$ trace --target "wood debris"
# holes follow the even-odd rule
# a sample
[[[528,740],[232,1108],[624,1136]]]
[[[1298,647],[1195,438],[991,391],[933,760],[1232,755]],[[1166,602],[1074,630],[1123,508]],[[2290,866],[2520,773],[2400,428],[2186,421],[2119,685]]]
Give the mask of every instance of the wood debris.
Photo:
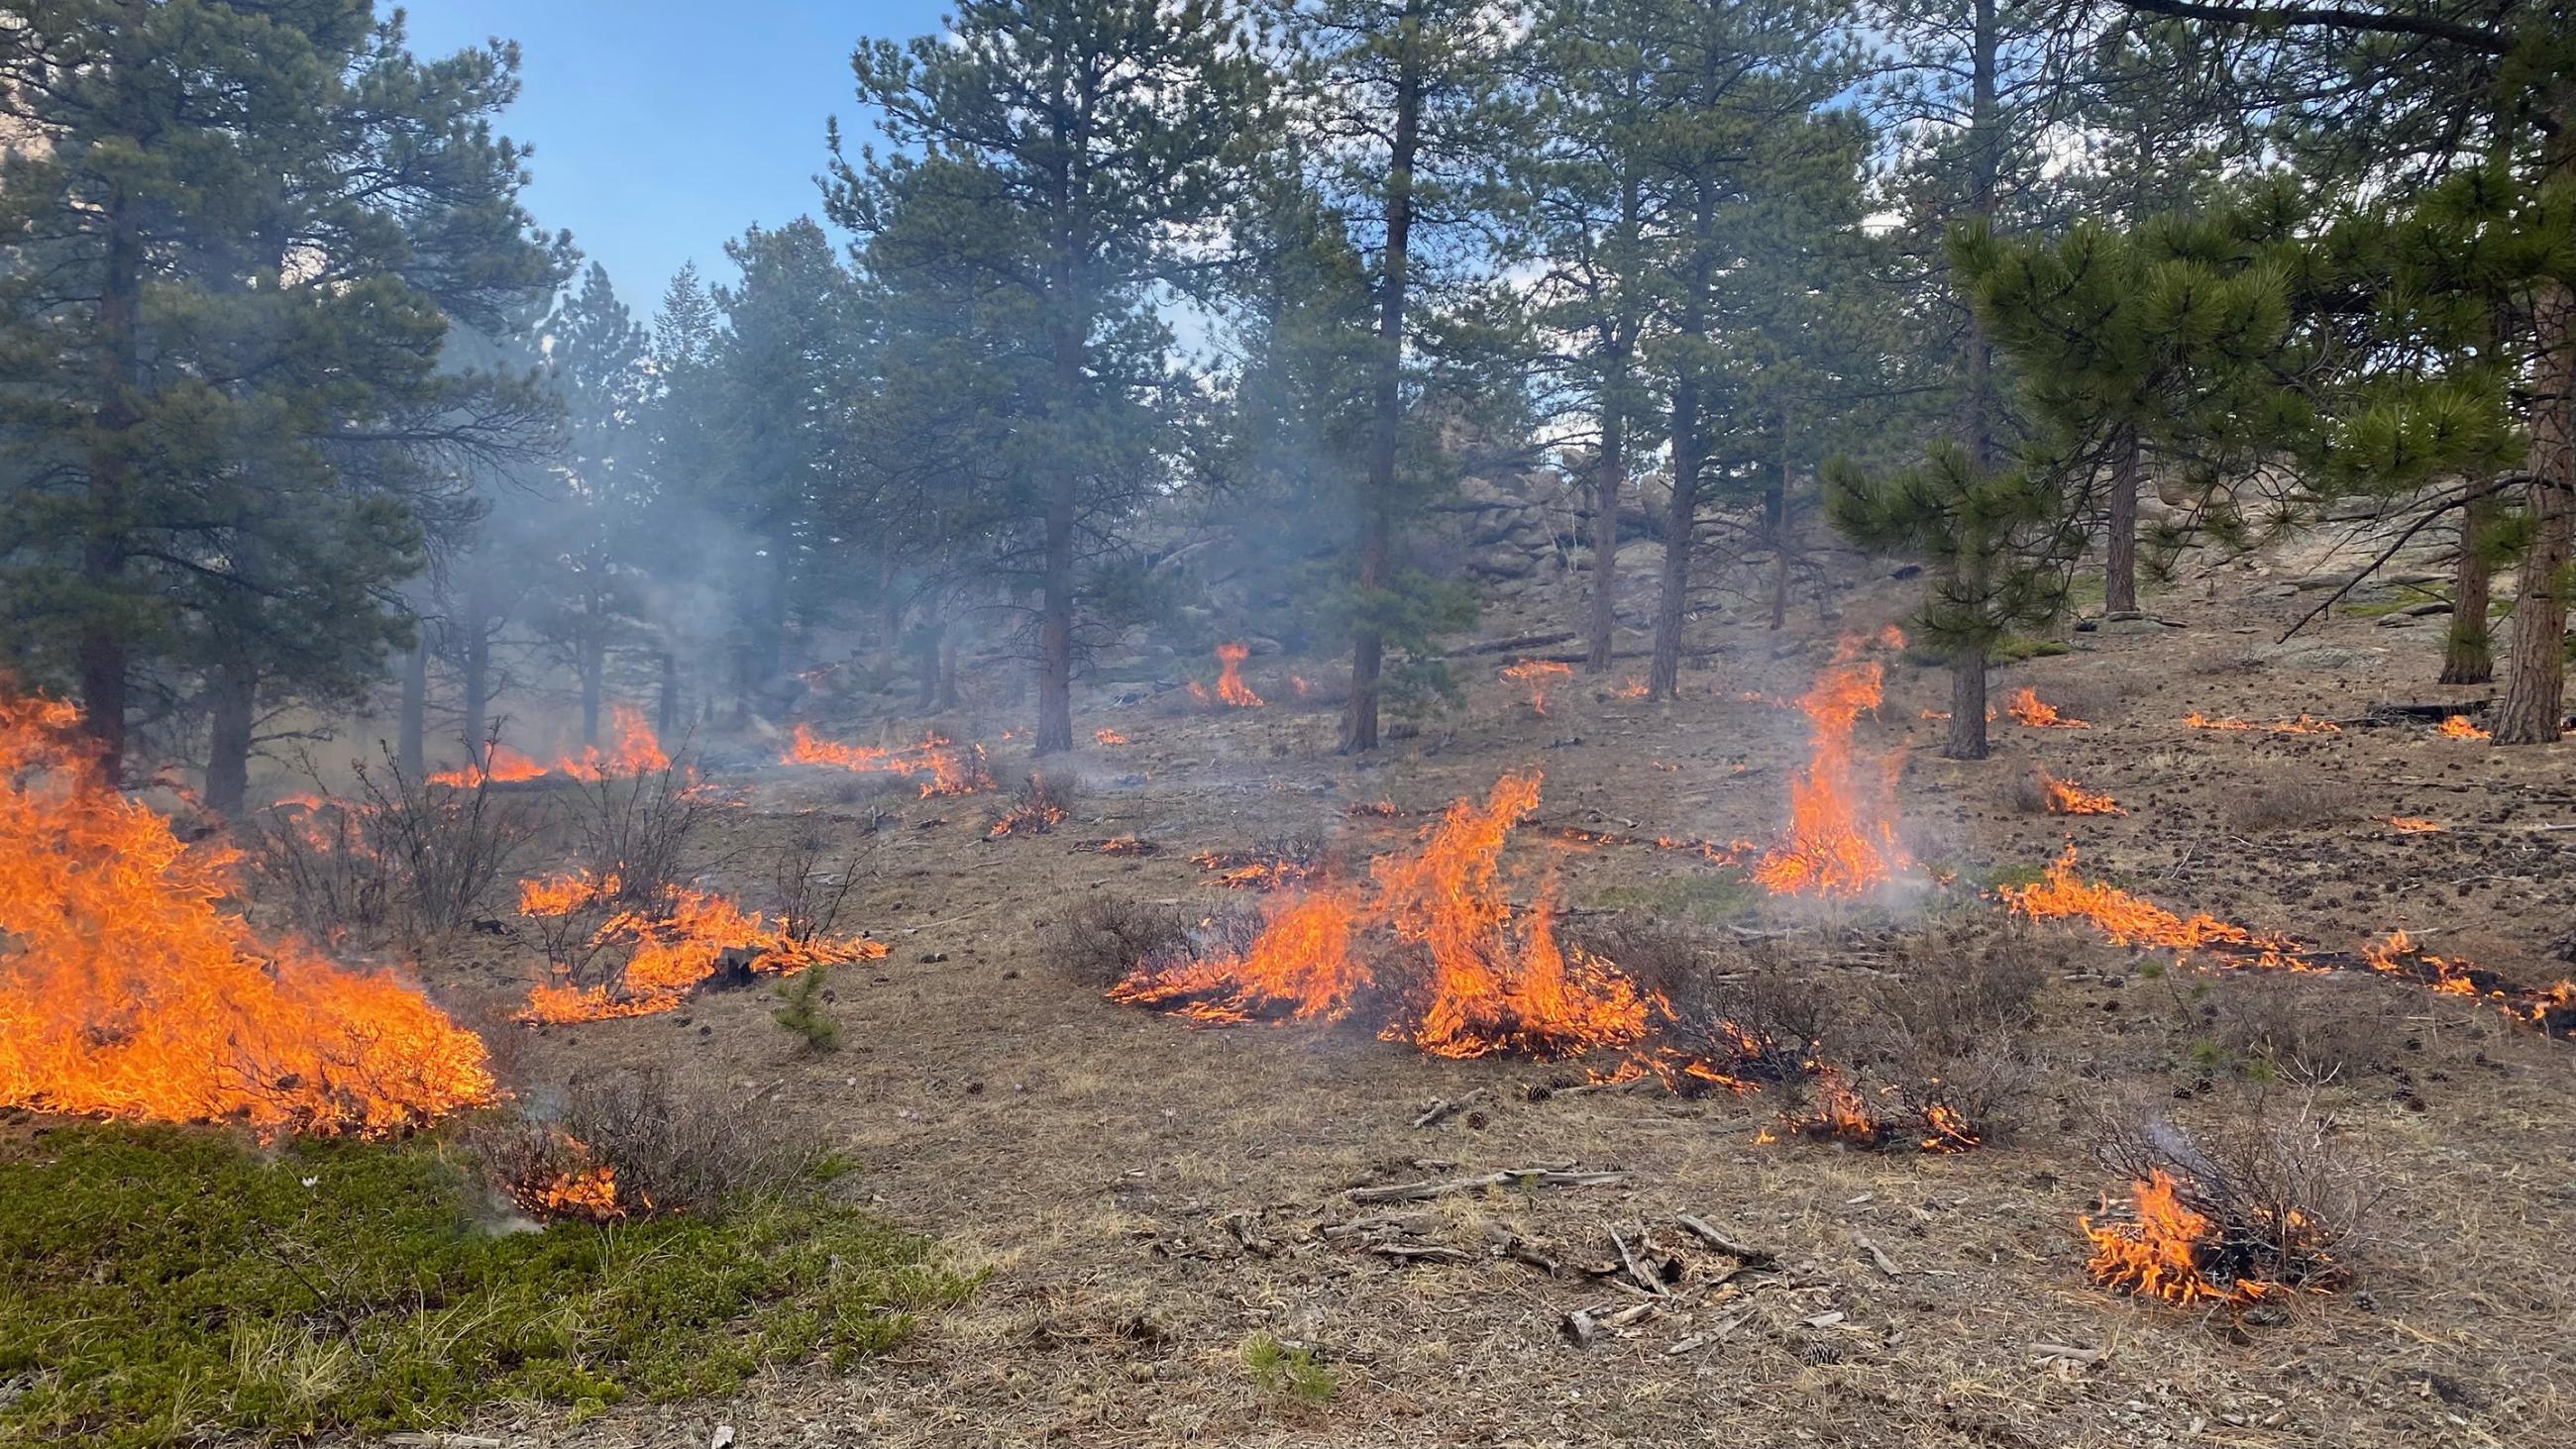
[[[1630,1175],[1623,1171],[1574,1171],[1534,1166],[1503,1169],[1475,1176],[1350,1189],[1345,1195],[1349,1201],[1362,1204],[1429,1200],[1448,1195],[1511,1186],[1538,1187],[1579,1187],[1612,1185],[1626,1181]]]

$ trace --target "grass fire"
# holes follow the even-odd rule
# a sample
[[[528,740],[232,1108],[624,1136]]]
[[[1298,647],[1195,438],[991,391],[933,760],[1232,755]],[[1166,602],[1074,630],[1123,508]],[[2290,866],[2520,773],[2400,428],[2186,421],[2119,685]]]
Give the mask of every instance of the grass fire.
[[[2576,786],[2568,762],[2576,374],[2576,12],[2499,0],[2136,0],[2061,6],[993,0],[953,7],[461,5],[454,0],[55,0],[0,25],[0,1444],[46,1449],[559,1444],[1716,1445],[2427,1449],[2575,1443]]]

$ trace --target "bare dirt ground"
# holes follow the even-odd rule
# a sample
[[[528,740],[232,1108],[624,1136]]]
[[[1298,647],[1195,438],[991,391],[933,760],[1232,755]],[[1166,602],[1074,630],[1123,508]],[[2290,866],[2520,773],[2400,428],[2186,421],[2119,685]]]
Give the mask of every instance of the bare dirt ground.
[[[1401,844],[1435,810],[1517,766],[1546,772],[1538,822],[1648,835],[1773,838],[1807,741],[1794,697],[1842,629],[1898,616],[1901,584],[1826,623],[1707,625],[1678,705],[1618,699],[1618,679],[1559,681],[1545,719],[1480,656],[1465,712],[1362,763],[1334,756],[1328,707],[1214,711],[1087,698],[1079,731],[1113,726],[1130,744],[1081,751],[1075,817],[1047,836],[984,840],[985,800],[865,793],[828,769],[737,772],[755,803],[724,826],[746,848],[813,818],[867,863],[850,915],[894,949],[835,977],[844,1051],[801,1055],[760,991],[704,995],[676,1014],[551,1029],[522,1044],[537,1080],[604,1062],[652,1062],[738,1098],[745,1118],[806,1124],[857,1158],[866,1196],[993,1276],[904,1350],[845,1375],[783,1363],[735,1403],[622,1407],[581,1425],[502,1415],[479,1431],[565,1446],[704,1445],[720,1421],[748,1445],[1277,1445],[2538,1446],[2576,1439],[2576,1048],[2396,980],[2290,977],[2314,1002],[2364,1000],[2399,1023],[2397,1061],[2329,1085],[2321,1099],[2389,1194],[2352,1287],[2260,1324],[2120,1297],[2087,1282],[2078,1219],[2123,1185],[2094,1163],[2087,1134],[2115,1100],[2222,1115],[2266,1088],[2196,1056],[2210,978],[2057,926],[2012,929],[2050,968],[2037,1038],[2050,1066],[2013,1137],[1956,1157],[1756,1140],[1776,1102],[1621,1091],[1530,1098],[1581,1071],[1514,1060],[1440,1061],[1354,1025],[1205,1028],[1110,1003],[1048,959],[1048,926],[1094,891],[1198,904],[1218,897],[1190,855],[1321,830],[1357,854]],[[1835,908],[1763,898],[1734,870],[1683,851],[1572,847],[1525,828],[1507,859],[1533,885],[1549,872],[1571,911],[1617,905],[1795,936],[1791,944],[1827,982],[1940,968],[1940,920],[2000,922],[1974,883],[2080,843],[2084,868],[2160,903],[2349,947],[2396,928],[2536,985],[2569,973],[2550,943],[2576,923],[2576,830],[2575,744],[2509,752],[2396,726],[2303,736],[2185,729],[2183,715],[2355,718],[2376,698],[2429,699],[2441,632],[2341,617],[2267,647],[2318,595],[2267,596],[2278,577],[2185,586],[2150,602],[2184,627],[2076,636],[2079,650],[2002,670],[1995,697],[2024,684],[2093,727],[2042,731],[1999,720],[1988,763],[1937,758],[1944,675],[1900,663],[1862,747],[1908,750],[1898,798],[1914,856],[1957,879],[1915,904]],[[1628,1174],[1615,1185],[1497,1190],[1424,1204],[1469,1262],[1402,1264],[1323,1241],[1316,1227],[1362,1214],[1347,1189],[1547,1161]],[[1669,1308],[1580,1348],[1559,1329],[1567,1310],[1621,1299],[1578,1270],[1641,1221],[1688,1270]],[[1246,1367],[1256,1334],[1315,1345],[1336,1386],[1322,1403],[1297,1398]],[[2119,799],[2128,816],[2066,819],[2017,808],[2014,787],[2036,766]],[[1705,1286],[1727,1262],[1670,1227],[1687,1213],[1778,1253],[1785,1270]],[[485,959],[429,970],[450,991],[516,979],[527,959],[486,940]],[[1025,770],[1023,721],[993,713],[957,735],[993,741],[996,775]],[[1488,1252],[1488,1223],[1550,1248],[1569,1268],[1557,1277]],[[1481,1111],[1415,1129],[1423,1104],[1482,1088]],[[1153,858],[1101,857],[1076,843],[1134,833],[1163,847]],[[1277,700],[1285,661],[1255,658],[1248,678]],[[1352,820],[1344,807],[1384,799],[1403,816]],[[2042,1358],[2042,1343],[2100,1350],[2095,1362]],[[2398,833],[2397,815],[2437,820],[2442,833]],[[1491,635],[1556,624],[1500,616]]]

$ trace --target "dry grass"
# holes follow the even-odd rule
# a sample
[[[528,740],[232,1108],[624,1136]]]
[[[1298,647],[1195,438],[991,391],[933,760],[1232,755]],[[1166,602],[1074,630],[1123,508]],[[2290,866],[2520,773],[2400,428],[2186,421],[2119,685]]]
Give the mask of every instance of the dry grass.
[[[2240,831],[2254,833],[2314,827],[2332,821],[2351,818],[2353,814],[2349,791],[2339,784],[2317,776],[2302,776],[2265,782],[2233,800],[2229,806],[2229,820]]]

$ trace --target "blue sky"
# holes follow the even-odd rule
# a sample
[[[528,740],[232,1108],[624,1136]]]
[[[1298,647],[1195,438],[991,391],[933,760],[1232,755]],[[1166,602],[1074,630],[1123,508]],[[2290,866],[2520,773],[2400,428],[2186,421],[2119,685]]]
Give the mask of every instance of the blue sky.
[[[837,113],[854,145],[871,130],[854,97],[847,57],[859,36],[907,37],[936,30],[943,9],[935,0],[830,3],[818,0],[408,0],[410,43],[416,54],[446,54],[496,35],[521,43],[523,97],[502,119],[503,133],[537,148],[524,200],[541,226],[570,229],[587,256],[602,263],[639,320],[648,319],[673,271],[690,259],[709,277],[730,278],[721,245],[754,222],[773,227],[804,213],[822,219],[814,177],[824,168],[824,119]]]

